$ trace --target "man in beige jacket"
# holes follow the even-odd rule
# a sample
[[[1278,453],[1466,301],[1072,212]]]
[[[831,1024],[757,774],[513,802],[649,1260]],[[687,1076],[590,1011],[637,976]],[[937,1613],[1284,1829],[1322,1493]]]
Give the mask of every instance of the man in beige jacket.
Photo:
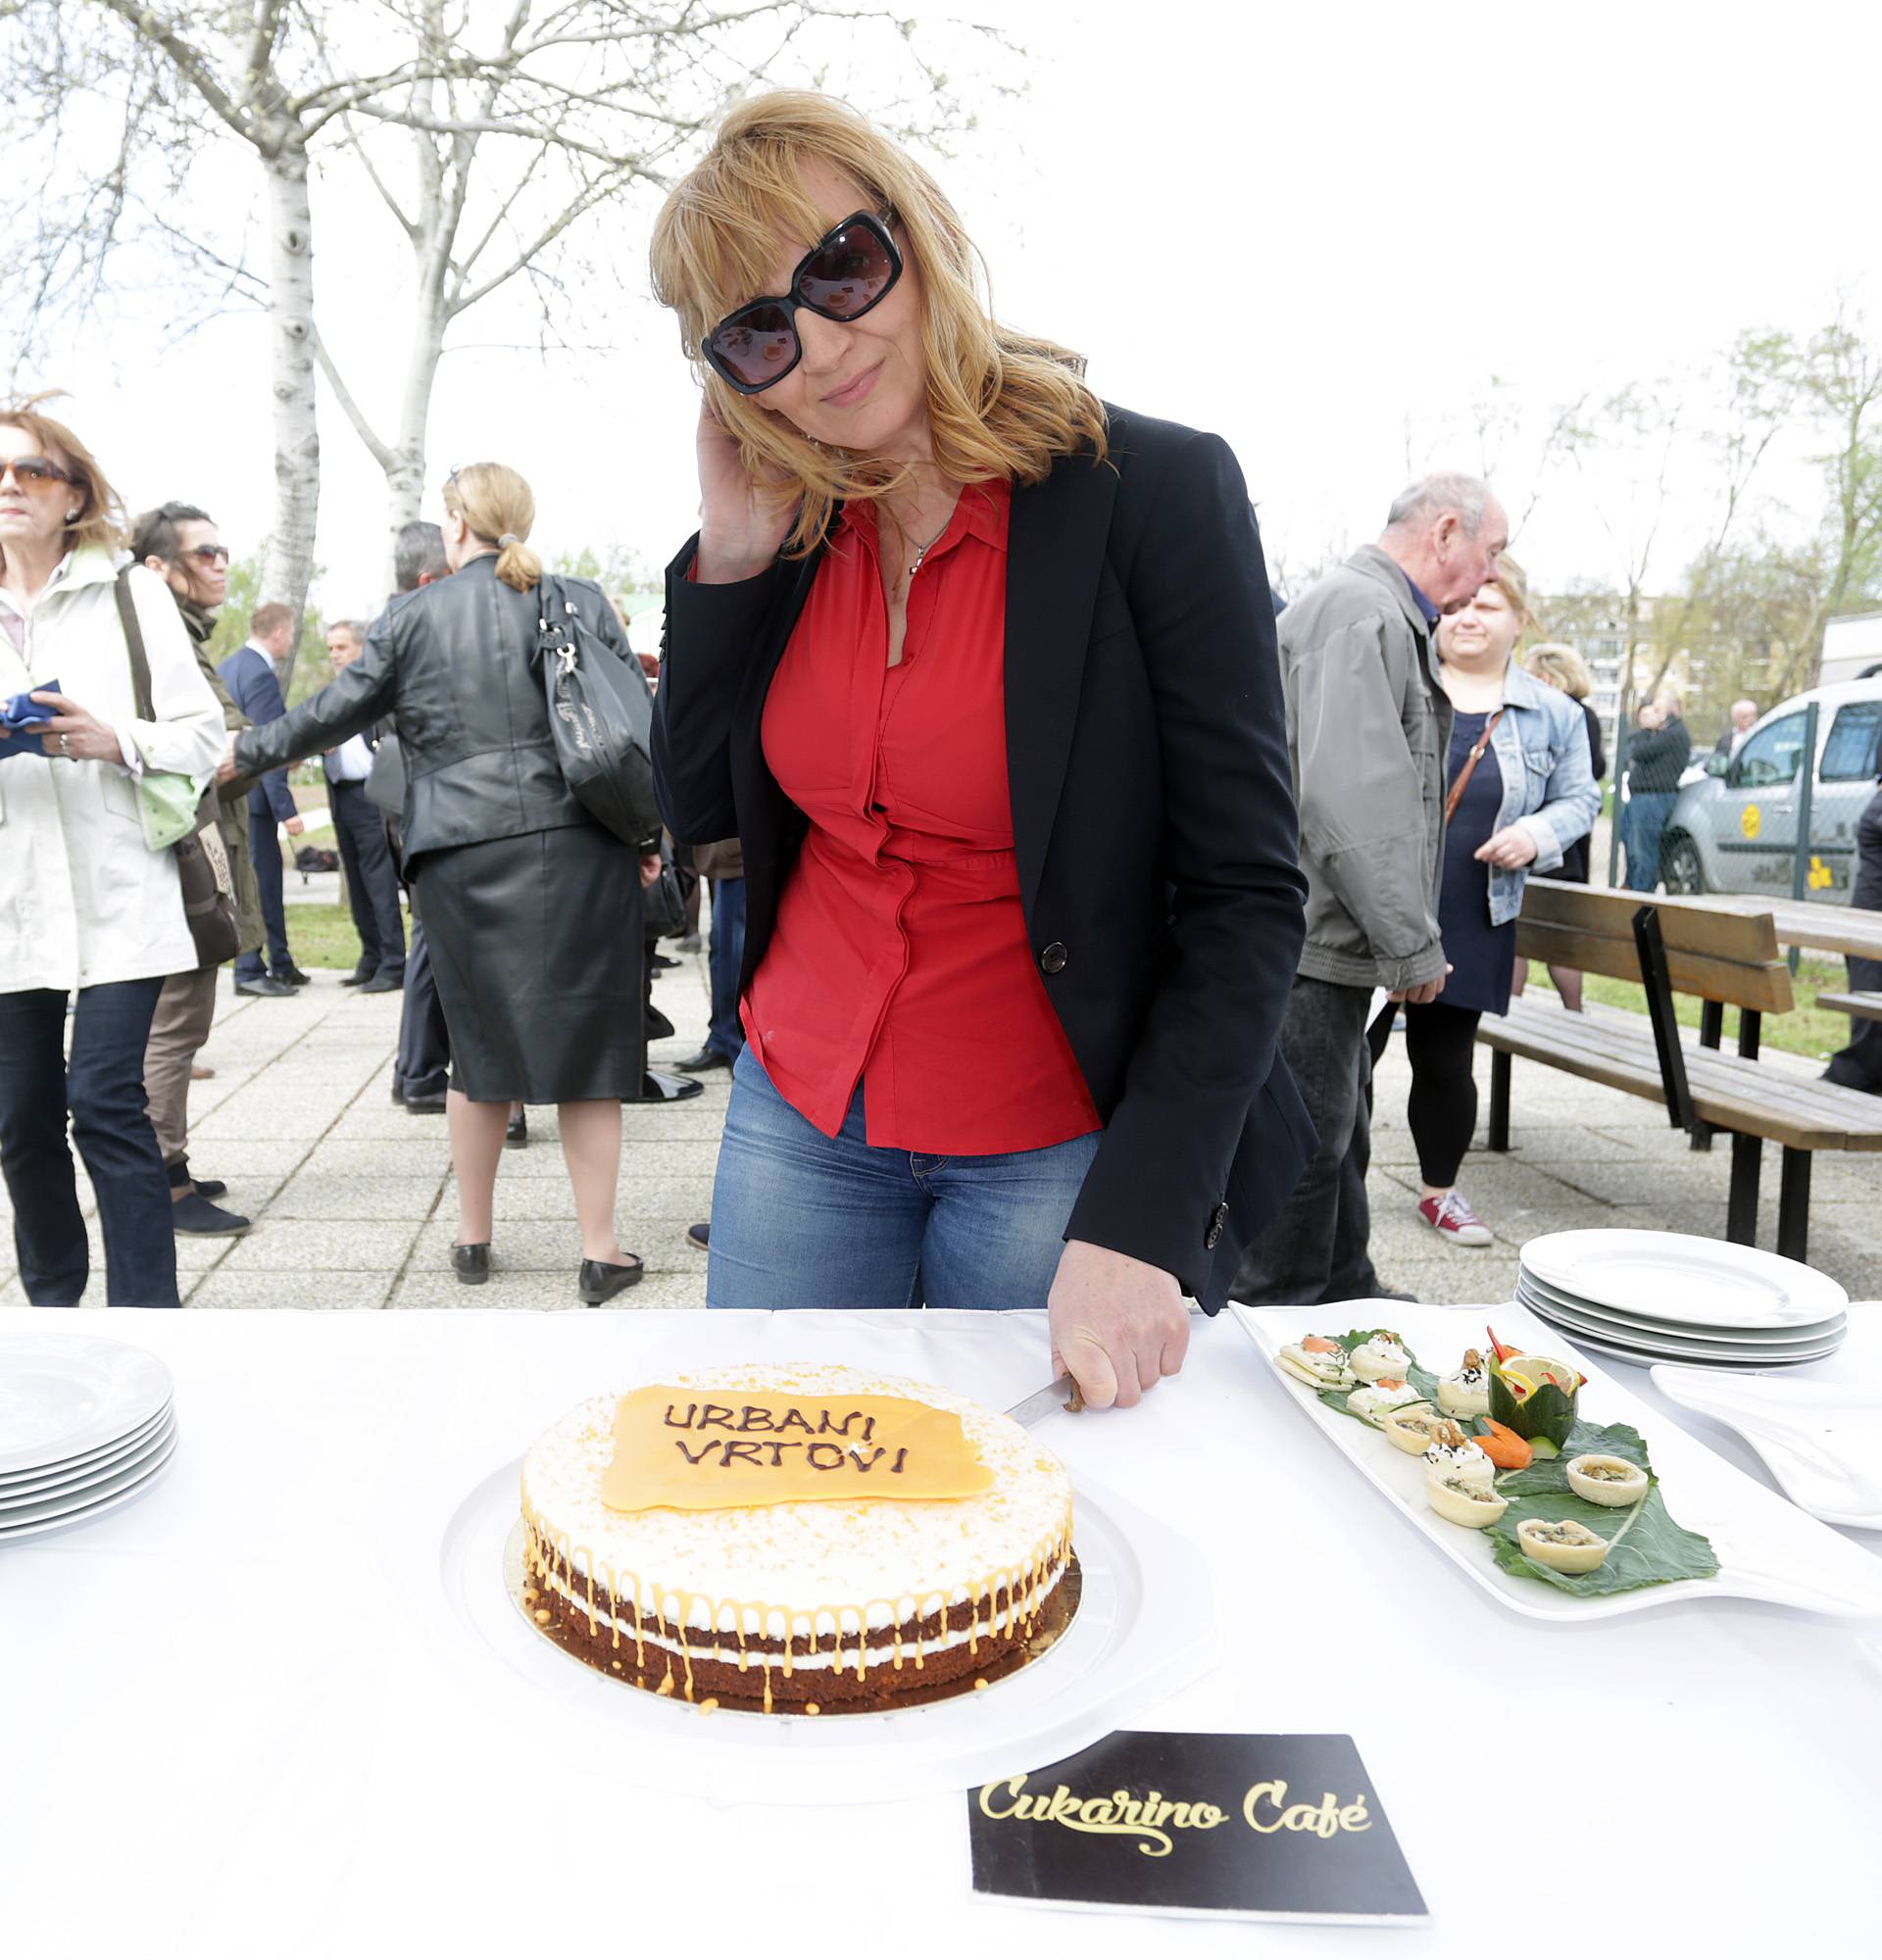
[[[144,1075],[148,1110],[170,1181],[174,1231],[190,1236],[239,1236],[250,1230],[251,1220],[212,1201],[226,1193],[225,1182],[194,1178],[187,1160],[187,1102],[196,1056],[209,1037],[215,1009],[217,968],[211,965],[172,975],[163,985],[146,1049]],[[175,599],[201,669],[216,696],[227,730],[245,729],[251,724],[228,695],[207,651],[217,612],[226,595],[228,554],[212,519],[194,506],[172,501],[140,514],[132,527],[134,559],[165,579]],[[229,887],[237,918],[239,952],[252,952],[263,945],[263,918],[251,857],[245,797],[221,799],[216,828],[229,867]]]

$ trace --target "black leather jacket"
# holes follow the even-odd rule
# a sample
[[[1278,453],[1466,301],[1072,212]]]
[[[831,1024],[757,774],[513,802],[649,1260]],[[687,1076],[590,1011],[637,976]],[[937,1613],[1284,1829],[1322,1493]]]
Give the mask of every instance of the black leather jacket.
[[[408,860],[429,851],[593,822],[568,788],[557,760],[540,669],[533,659],[538,633],[538,594],[521,594],[494,577],[495,556],[471,560],[457,574],[399,599],[373,623],[360,659],[287,715],[238,737],[234,760],[244,774],[254,774],[336,746],[388,713],[395,716],[407,772],[403,836]],[[599,587],[587,579],[557,579],[595,637],[640,674],[612,608]]]

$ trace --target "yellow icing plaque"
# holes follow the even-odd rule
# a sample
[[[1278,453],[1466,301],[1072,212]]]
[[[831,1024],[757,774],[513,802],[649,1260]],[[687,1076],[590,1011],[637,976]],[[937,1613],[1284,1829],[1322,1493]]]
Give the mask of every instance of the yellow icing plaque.
[[[866,1396],[826,1398],[808,1393],[683,1389],[657,1385],[636,1390],[618,1401],[612,1461],[602,1480],[602,1500],[611,1509],[629,1512],[660,1508],[712,1510],[809,1500],[948,1499],[979,1494],[992,1487],[992,1472],[966,1438],[959,1414],[906,1398]]]

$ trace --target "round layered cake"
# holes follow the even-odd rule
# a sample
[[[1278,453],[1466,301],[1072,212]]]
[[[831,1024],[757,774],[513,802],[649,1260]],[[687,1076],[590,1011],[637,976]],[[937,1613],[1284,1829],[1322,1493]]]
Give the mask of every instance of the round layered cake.
[[[695,1701],[792,1714],[877,1708],[980,1687],[1014,1669],[1065,1619],[1071,1589],[1071,1486],[1064,1465],[1011,1419],[929,1384],[825,1365],[750,1365],[688,1373],[580,1404],[528,1450],[520,1479],[526,1568],[522,1604],[542,1633],[600,1671],[643,1689]]]

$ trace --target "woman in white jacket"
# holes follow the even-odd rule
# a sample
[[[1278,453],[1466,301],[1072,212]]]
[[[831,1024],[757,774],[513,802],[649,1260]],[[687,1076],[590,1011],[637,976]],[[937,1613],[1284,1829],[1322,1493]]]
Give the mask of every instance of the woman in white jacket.
[[[135,781],[145,770],[210,778],[223,749],[223,719],[167,587],[142,566],[126,573],[149,662],[153,719],[139,718],[117,591],[123,532],[118,499],[82,442],[31,404],[0,411],[0,710],[7,726],[0,733],[0,1164],[11,1199],[20,1280],[32,1304],[76,1305],[88,1278],[87,1243],[66,1133],[68,1118],[96,1194],[111,1305],[178,1305],[169,1186],[145,1105],[142,1057],[163,978],[197,965],[173,853],[146,848]],[[70,1063],[65,1039],[69,997],[74,997]]]

